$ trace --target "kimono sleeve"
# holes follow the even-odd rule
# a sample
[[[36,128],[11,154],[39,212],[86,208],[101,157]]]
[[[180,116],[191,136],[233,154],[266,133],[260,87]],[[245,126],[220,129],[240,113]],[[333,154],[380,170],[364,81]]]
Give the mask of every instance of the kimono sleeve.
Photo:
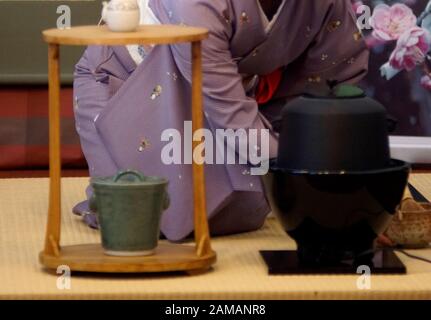
[[[105,107],[112,94],[109,85],[100,81],[103,75],[98,75],[96,71],[98,65],[109,58],[112,54],[108,47],[89,47],[75,67],[74,80],[74,96],[76,101],[76,105],[74,111],[77,131],[79,134],[82,148],[92,176],[106,176],[115,174],[118,169],[109,152],[100,138],[95,126],[95,120],[99,114]]]
[[[232,59],[229,40],[232,34],[232,27],[223,17],[226,1],[176,1],[175,10],[177,16],[181,18],[181,23],[207,28],[210,32],[209,39],[203,41],[203,83],[204,105],[207,119],[215,129],[257,129],[258,137],[260,137],[260,130],[264,129],[269,130],[269,157],[276,157],[278,146],[277,139],[270,124],[259,112],[257,102],[246,95],[236,62]],[[183,76],[190,82],[191,78],[191,52],[189,44],[171,46],[174,58]],[[260,146],[263,142],[258,140],[257,142]]]

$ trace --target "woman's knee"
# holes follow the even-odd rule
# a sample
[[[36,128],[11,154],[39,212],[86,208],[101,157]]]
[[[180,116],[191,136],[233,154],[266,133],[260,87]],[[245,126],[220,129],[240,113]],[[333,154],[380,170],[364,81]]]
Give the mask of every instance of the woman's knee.
[[[270,211],[267,201],[263,193],[249,192],[235,192],[229,204],[214,216],[209,222],[211,234],[215,236],[254,231],[259,229],[264,225],[266,218]]]

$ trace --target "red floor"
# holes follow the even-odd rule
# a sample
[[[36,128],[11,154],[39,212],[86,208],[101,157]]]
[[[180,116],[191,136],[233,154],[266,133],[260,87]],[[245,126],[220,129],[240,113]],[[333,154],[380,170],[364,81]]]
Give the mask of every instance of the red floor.
[[[46,170],[20,170],[18,171],[0,171],[0,179],[11,178],[29,178],[48,177],[50,173]],[[89,175],[87,170],[63,170],[62,175],[62,177],[88,177]]]

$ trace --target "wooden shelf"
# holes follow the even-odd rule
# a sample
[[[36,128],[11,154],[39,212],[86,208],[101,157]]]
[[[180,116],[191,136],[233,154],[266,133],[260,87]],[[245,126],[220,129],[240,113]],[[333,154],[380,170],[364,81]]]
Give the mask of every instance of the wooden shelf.
[[[50,157],[50,181],[49,208],[44,251],[39,256],[41,263],[48,268],[56,269],[61,265],[68,265],[72,271],[120,273],[190,271],[193,275],[198,270],[203,271],[208,270],[216,260],[216,254],[211,248],[206,209],[204,166],[193,162],[193,195],[195,247],[174,244],[162,243],[154,256],[129,258],[111,257],[104,254],[100,244],[92,245],[60,246],[61,228],[61,166],[60,115],[60,45],[116,45],[139,44],[170,44],[184,42],[191,42],[192,72],[192,122],[194,131],[203,128],[202,67],[202,58],[201,41],[208,37],[208,29],[166,25],[141,26],[135,32],[121,33],[111,32],[104,26],[92,26],[74,27],[70,29],[51,29],[43,32],[43,38],[48,44],[49,90],[49,135]],[[199,145],[201,141],[193,141],[193,149]]]
[[[46,42],[67,45],[115,45],[144,44],[170,44],[201,41],[208,37],[208,30],[202,28],[168,25],[149,25],[145,26],[140,26],[135,32],[112,32],[105,26],[81,26],[68,29],[51,29],[43,31],[43,37]]]
[[[164,242],[159,244],[155,255],[144,257],[115,257],[106,255],[103,250],[100,244],[93,244],[70,246],[62,247],[58,256],[46,254],[43,252],[39,255],[40,262],[48,268],[55,269],[61,265],[67,265],[72,271],[81,272],[114,273],[139,273],[144,272],[149,273],[204,270],[213,264],[216,260],[216,254],[212,251],[201,257],[197,257],[195,247],[186,245],[174,244]]]

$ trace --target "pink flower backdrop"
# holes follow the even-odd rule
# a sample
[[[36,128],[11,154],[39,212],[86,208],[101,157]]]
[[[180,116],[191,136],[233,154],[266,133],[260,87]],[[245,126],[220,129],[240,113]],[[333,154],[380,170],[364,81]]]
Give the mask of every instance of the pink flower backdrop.
[[[352,1],[355,10],[362,5],[368,5],[371,9],[372,16],[369,20],[369,28],[363,30],[364,35],[371,52],[370,66],[368,75],[360,85],[366,89],[367,93],[387,107],[389,113],[399,122],[395,134],[402,135],[425,136],[431,136],[431,61],[429,57],[431,46],[431,0],[388,0],[384,1],[370,0]]]

